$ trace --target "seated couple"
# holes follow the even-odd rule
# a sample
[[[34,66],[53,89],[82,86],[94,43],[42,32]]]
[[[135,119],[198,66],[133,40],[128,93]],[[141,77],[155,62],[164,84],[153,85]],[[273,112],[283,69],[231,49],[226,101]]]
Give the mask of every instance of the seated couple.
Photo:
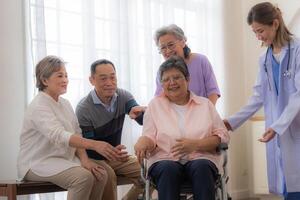
[[[124,147],[120,143],[125,114],[129,114],[131,118],[142,124],[145,107],[139,106],[130,93],[117,87],[116,71],[113,63],[107,60],[98,60],[91,65],[91,72],[90,81],[94,88],[88,95],[79,102],[76,109],[76,116],[69,102],[60,96],[67,91],[68,77],[63,60],[55,56],[47,56],[36,65],[36,86],[40,91],[29,105],[25,114],[20,141],[20,149],[18,161],[18,171],[21,178],[33,181],[48,181],[68,190],[68,199],[76,200],[93,199],[117,200],[116,183],[116,176],[123,176],[132,180],[133,186],[123,199],[137,199],[143,188],[140,178],[140,167],[136,158],[127,154]],[[161,82],[163,86],[163,93],[151,101],[145,115],[144,120],[143,136],[139,139],[135,147],[138,159],[143,159],[147,152],[151,153],[150,162],[150,175],[158,187],[159,199],[177,199],[179,195],[175,192],[184,176],[190,178],[195,188],[201,188],[194,191],[196,199],[210,199],[212,188],[216,178],[219,157],[214,151],[216,146],[221,142],[228,142],[228,134],[214,107],[207,99],[196,96],[187,89],[189,74],[184,61],[178,57],[172,57],[160,66]],[[202,194],[198,191],[207,191]],[[195,179],[204,181],[193,181]]]
[[[145,107],[139,106],[130,93],[122,89],[117,88],[117,79],[114,64],[107,60],[98,60],[91,65],[90,83],[95,87],[88,95],[79,102],[76,109],[76,116],[69,102],[60,96],[67,92],[68,78],[64,61],[56,56],[47,56],[36,65],[36,85],[39,91],[28,107],[25,114],[20,141],[20,150],[18,160],[18,175],[25,180],[51,182],[68,190],[68,200],[117,200],[117,176],[127,177],[135,184],[122,199],[135,200],[144,189],[140,179],[140,166],[135,157],[127,154],[125,146],[120,144],[125,114],[128,114],[141,125]]]

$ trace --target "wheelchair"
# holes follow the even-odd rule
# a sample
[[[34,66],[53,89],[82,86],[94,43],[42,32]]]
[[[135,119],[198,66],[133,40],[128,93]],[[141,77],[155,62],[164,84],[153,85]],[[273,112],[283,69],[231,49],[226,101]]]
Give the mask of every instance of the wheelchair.
[[[228,146],[226,143],[222,143],[216,149],[217,153],[221,154],[222,156],[222,163],[223,172],[221,175],[220,172],[219,172],[215,187],[215,199],[218,200],[231,200],[231,198],[228,193],[227,188],[227,183],[229,179],[227,172],[227,152]],[[145,185],[145,191],[144,189],[143,199],[146,200],[151,200],[150,195],[150,187],[156,188],[155,187],[155,186],[151,181],[147,171],[147,161],[148,160],[144,159],[144,163],[142,165],[141,173],[141,177]],[[181,185],[180,192],[180,199],[183,200],[193,200],[192,191],[192,187],[190,183],[186,182],[185,182]]]

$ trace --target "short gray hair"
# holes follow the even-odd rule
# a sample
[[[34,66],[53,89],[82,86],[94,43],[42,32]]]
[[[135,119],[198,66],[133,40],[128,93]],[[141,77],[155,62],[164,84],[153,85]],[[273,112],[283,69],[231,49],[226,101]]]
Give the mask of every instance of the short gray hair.
[[[51,56],[47,56],[37,63],[35,70],[36,78],[36,87],[40,90],[38,91],[42,91],[47,87],[43,84],[43,80],[47,79],[55,72],[65,65],[65,62],[60,58],[56,56],[50,55]]]
[[[113,65],[112,66],[115,72],[116,70],[114,65],[110,60],[104,59],[100,59],[95,61],[91,64],[90,71],[92,76],[93,75],[96,73],[96,69],[98,65],[107,64]]]
[[[159,43],[159,38],[162,36],[169,34],[173,35],[179,40],[184,40],[186,43],[187,39],[184,33],[184,32],[180,27],[175,24],[169,24],[171,25],[164,26],[160,28],[155,32],[154,37],[155,42],[158,47]],[[184,53],[184,57],[187,58],[188,58],[191,52],[191,50],[186,44],[185,47],[183,49]]]
[[[169,24],[171,25],[164,26],[160,28],[155,32],[154,39],[157,46],[158,46],[159,39],[162,35],[163,36],[167,34],[171,34],[174,35],[177,39],[187,41],[187,39],[185,35],[183,30],[178,26],[175,24]]]
[[[163,73],[171,69],[175,69],[181,72],[184,76],[186,80],[188,80],[190,76],[188,69],[186,64],[182,58],[178,56],[172,56],[169,58],[160,65],[159,70],[160,80],[162,80]]]

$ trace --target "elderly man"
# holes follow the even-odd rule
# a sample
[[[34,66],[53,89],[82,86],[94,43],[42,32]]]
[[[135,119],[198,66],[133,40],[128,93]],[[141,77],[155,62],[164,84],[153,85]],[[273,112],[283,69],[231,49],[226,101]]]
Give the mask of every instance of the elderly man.
[[[117,87],[117,80],[115,66],[111,61],[103,59],[94,62],[91,66],[91,74],[89,79],[94,88],[87,96],[80,101],[76,108],[76,112],[83,135],[83,137],[96,140],[101,141],[105,144],[101,155],[94,151],[87,150],[88,156],[98,164],[102,166],[106,169],[108,176],[107,184],[104,190],[103,199],[108,200],[117,200],[117,176],[121,175],[131,179],[134,184],[130,191],[122,199],[135,200],[142,191],[142,185],[140,179],[140,167],[135,156],[129,156],[125,150],[125,146],[120,144],[121,142],[121,135],[124,122],[125,114],[127,114],[134,119],[140,124],[142,124],[145,107],[139,106],[132,95],[127,91]]]

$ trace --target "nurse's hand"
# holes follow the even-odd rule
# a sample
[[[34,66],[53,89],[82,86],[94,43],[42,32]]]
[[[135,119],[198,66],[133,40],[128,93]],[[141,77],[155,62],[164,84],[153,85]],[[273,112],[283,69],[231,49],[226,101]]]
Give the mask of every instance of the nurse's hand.
[[[269,127],[263,135],[262,138],[261,137],[258,141],[266,143],[267,142],[268,142],[273,139],[276,134],[274,130],[270,128]]]

